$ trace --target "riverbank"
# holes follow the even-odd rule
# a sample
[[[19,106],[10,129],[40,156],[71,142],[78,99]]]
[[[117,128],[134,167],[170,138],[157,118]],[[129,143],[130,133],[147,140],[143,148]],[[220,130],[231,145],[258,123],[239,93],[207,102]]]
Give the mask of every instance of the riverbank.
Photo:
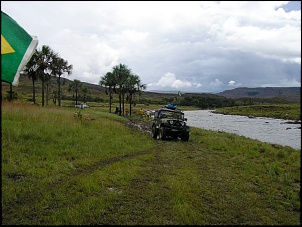
[[[140,127],[140,120],[133,115],[132,120],[92,108],[79,110],[76,117],[72,108],[42,108],[31,105],[21,105],[10,103],[2,103],[2,224],[9,225],[226,225],[300,225],[300,168],[301,152],[290,147],[276,146],[228,133],[192,128],[189,143],[178,140],[154,140],[147,131],[150,119],[144,118]]]
[[[259,105],[243,106],[239,106],[220,108],[216,109],[215,112],[218,113],[230,115],[237,115],[253,117],[266,117],[279,119],[294,120],[298,123],[300,122],[301,124],[301,105],[299,104],[284,104],[280,105],[274,104],[276,105]]]

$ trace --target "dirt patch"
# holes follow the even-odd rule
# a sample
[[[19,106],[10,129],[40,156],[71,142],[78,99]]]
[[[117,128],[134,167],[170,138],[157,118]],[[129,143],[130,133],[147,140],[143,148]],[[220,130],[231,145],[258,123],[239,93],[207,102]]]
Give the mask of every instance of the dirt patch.
[[[140,131],[151,136],[152,132],[151,125],[152,127],[152,123],[151,122],[147,122],[142,120],[129,118],[129,121],[126,123],[127,127],[132,128],[130,129],[135,129]]]

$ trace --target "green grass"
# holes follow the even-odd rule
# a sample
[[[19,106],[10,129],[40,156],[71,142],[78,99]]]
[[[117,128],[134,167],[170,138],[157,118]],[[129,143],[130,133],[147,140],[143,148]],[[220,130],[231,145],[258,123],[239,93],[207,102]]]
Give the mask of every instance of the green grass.
[[[278,146],[231,134],[192,128],[189,142],[154,140],[148,135],[126,126],[127,119],[108,112],[107,108],[100,106],[82,110],[71,108],[45,107],[43,108],[28,104],[2,102],[2,224],[7,225],[123,225],[294,225],[300,225],[300,185],[301,151],[285,146]],[[76,110],[82,117],[73,117]]]
[[[275,104],[273,105],[261,105],[243,106],[227,107],[223,108],[219,108],[215,111],[218,113],[227,114],[242,115],[247,116],[268,117],[282,119],[302,120],[301,119],[301,105],[299,104],[285,104],[279,105]]]

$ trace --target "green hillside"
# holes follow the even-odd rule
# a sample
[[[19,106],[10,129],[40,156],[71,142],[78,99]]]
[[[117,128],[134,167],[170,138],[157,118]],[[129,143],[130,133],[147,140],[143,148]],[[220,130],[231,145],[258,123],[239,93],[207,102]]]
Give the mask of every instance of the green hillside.
[[[277,98],[287,100],[291,102],[300,102],[301,98],[301,87],[270,87],[252,88],[240,87],[242,88],[237,88],[230,90],[226,90],[217,94],[225,97],[228,98],[236,99],[241,98],[259,98],[263,99],[272,98]]]

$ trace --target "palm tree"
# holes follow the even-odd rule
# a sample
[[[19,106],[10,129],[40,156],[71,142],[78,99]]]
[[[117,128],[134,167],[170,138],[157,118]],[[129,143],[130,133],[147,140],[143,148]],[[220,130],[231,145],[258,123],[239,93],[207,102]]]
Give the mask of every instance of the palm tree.
[[[118,65],[113,67],[113,72],[115,79],[116,77],[117,84],[117,88],[119,99],[119,105],[120,111],[122,108],[123,116],[124,114],[124,100],[125,93],[126,91],[125,86],[127,79],[131,73],[131,69],[129,69],[126,65],[122,64],[120,64]],[[120,116],[121,114],[121,110],[119,114]],[[123,103],[123,109],[122,106],[122,101]]]
[[[44,106],[44,91],[45,87],[46,75],[47,71],[51,70],[52,66],[51,65],[53,62],[57,57],[57,55],[49,46],[43,45],[41,51],[38,51],[37,58],[38,69],[37,70],[38,75],[42,82],[42,106]]]
[[[126,87],[127,91],[129,94],[128,98],[130,105],[130,115],[131,117],[132,107],[132,100],[135,93],[139,92],[139,95],[141,91],[146,89],[146,85],[141,83],[141,81],[138,75],[132,74],[128,77],[128,78],[126,82]]]
[[[45,70],[45,76],[44,78],[46,86],[46,106],[48,105],[49,95],[49,89],[51,81],[51,70]]]
[[[104,86],[106,89],[106,93],[107,95],[109,90],[109,113],[111,113],[112,99],[112,94],[113,92],[116,93],[116,89],[115,89],[117,84],[116,79],[113,73],[111,72],[107,72],[101,79],[99,83],[99,85]]]
[[[36,102],[35,81],[39,80],[38,79],[38,75],[37,70],[38,67],[37,60],[38,53],[36,49],[30,60],[27,64],[25,68],[22,73],[27,74],[30,79],[31,77],[32,81],[33,93],[32,99],[34,104],[36,104]]]
[[[57,90],[53,90],[52,93],[53,101],[53,103],[56,107],[57,94]]]
[[[58,86],[58,105],[61,106],[61,90],[60,86],[61,84],[61,80],[60,80],[62,75],[66,73],[69,75],[72,73],[73,66],[72,65],[68,65],[68,61],[63,59],[59,57],[55,59],[53,67],[53,74],[56,76],[58,76],[57,80]]]
[[[78,105],[77,100],[78,102],[78,93],[82,85],[80,81],[81,80],[74,79],[69,85],[69,89],[67,90],[75,92],[76,105]]]

